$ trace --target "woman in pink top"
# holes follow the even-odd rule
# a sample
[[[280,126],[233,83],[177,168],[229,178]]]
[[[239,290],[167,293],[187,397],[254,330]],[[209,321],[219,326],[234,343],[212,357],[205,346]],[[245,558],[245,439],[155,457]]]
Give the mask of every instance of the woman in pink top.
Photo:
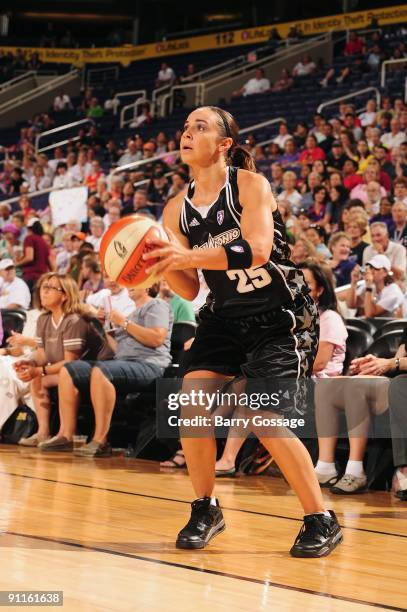
[[[346,341],[348,334],[342,318],[337,310],[337,302],[333,284],[328,271],[326,272],[317,263],[305,262],[300,266],[310,290],[311,295],[318,306],[320,317],[320,325],[319,346],[313,369],[313,376],[317,378],[324,378],[334,376],[338,376],[342,374],[346,350]]]

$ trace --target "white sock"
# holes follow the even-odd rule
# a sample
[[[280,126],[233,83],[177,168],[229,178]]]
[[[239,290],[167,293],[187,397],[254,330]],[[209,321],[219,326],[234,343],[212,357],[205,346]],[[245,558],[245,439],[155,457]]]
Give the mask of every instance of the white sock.
[[[345,470],[345,474],[350,474],[356,477],[363,477],[365,474],[363,466],[363,461],[348,460],[347,465]]]
[[[216,498],[217,497],[211,497],[211,500],[210,505],[216,506],[217,505]]]
[[[397,469],[396,473],[397,477],[401,490],[403,490],[407,489],[407,476],[399,469]]]
[[[322,475],[337,475],[337,471],[334,462],[325,462],[320,460],[319,459],[315,468],[315,471]]]

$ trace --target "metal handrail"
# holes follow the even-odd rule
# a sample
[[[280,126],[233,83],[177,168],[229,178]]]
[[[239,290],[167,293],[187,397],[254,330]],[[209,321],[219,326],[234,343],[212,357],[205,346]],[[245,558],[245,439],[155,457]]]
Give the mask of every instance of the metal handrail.
[[[382,32],[382,29],[380,28],[370,28],[372,29],[368,29],[356,30],[357,35],[358,34],[364,34],[372,32]],[[356,31],[355,30],[347,29],[346,32],[346,39],[348,42],[350,32]]]
[[[170,102],[169,107],[169,114],[172,114],[174,105],[174,92],[179,89],[180,90],[188,88],[196,88],[195,105],[197,107],[203,105],[203,93],[204,89],[203,87],[203,83],[199,82],[195,82],[197,83],[182,84],[171,87],[171,93],[165,94],[162,98],[160,111],[161,110],[162,115],[164,113],[167,100],[171,101]]]
[[[285,122],[285,118],[281,117],[277,117],[279,118],[275,118],[260,123],[249,126],[240,130],[240,134],[243,134],[251,132],[274,123]]]
[[[150,106],[150,110],[154,116],[154,110],[155,106],[153,102],[144,97],[140,97],[134,102],[125,106],[121,109],[120,116],[120,128],[122,128],[126,125],[134,121],[137,116],[138,107],[142,104],[148,103]],[[133,110],[133,114],[131,118],[126,120],[124,118],[126,113],[129,109]]]
[[[177,154],[178,156],[180,153],[180,149],[175,151],[168,151],[153,157],[129,163],[122,166],[119,166],[111,172],[111,176],[127,170],[131,170],[152,162],[160,160],[169,155],[173,155]]]
[[[402,58],[400,59],[391,59],[383,61],[381,67],[381,79],[380,83],[381,87],[385,87],[386,81],[386,69],[387,65],[400,63],[404,63],[407,64],[407,58]]]
[[[95,68],[91,68],[87,71],[86,76],[86,87],[92,87],[91,83],[90,82],[90,76],[97,73],[101,73],[114,70],[115,76],[116,81],[119,77],[119,67],[117,66],[111,66],[109,67]]]
[[[51,187],[36,191],[32,192],[28,192],[27,194],[20,194],[11,198],[4,200],[0,201],[0,206],[4,204],[11,204],[19,201],[21,197],[26,196],[31,199],[32,198],[49,193],[52,191],[59,191],[68,189],[72,189],[72,187],[52,187]]]
[[[7,81],[1,85],[0,86],[0,93],[1,93],[6,90],[15,85],[19,82],[24,80],[30,76],[34,76],[36,75],[36,71],[32,70],[30,71],[26,71],[10,80]]]
[[[218,70],[223,67],[236,63],[239,61],[248,62],[247,57],[248,53],[245,53],[223,62],[209,67],[191,75],[184,78],[184,81],[192,81],[199,80],[202,76],[207,74]],[[298,44],[294,42],[287,39],[278,42],[278,45],[286,47],[296,44]],[[250,52],[257,53],[267,50],[270,50],[270,45],[265,45],[261,47],[257,47]]]
[[[33,90],[24,93],[19,96],[0,105],[0,114],[15,108],[17,106],[29,101],[45,92],[64,84],[67,80],[77,76],[79,72],[76,68],[68,73],[66,73],[39,86]]]
[[[123,92],[119,92],[115,94],[114,98],[126,97],[132,95],[132,96],[139,95],[146,97],[148,92],[144,89],[139,89],[137,90],[132,90]]]
[[[316,37],[314,37],[304,42],[303,41],[294,46],[285,48],[269,56],[264,57],[254,62],[247,63],[230,71],[227,75],[228,80],[242,73],[253,70],[272,60],[273,61],[280,59],[282,57],[287,58],[294,53],[298,53],[298,49],[300,46],[304,48],[304,52],[317,43],[322,41],[331,39],[331,32],[327,32]],[[227,78],[225,74],[221,74],[205,81],[205,90],[207,91],[216,86],[218,80]]]
[[[330,100],[322,103],[317,107],[317,112],[320,113],[322,109],[326,107],[337,103],[343,100],[349,99],[370,91],[374,91],[376,94],[376,101],[378,108],[380,108],[381,96],[380,90],[377,87],[372,86],[359,90],[353,92]]]
[[[65,124],[61,126],[42,132],[36,136],[35,143],[35,149],[36,153],[49,149],[49,147],[42,149],[38,148],[40,140],[44,137],[54,133],[64,131],[85,123],[94,123],[93,119],[89,118],[79,120],[71,123]],[[60,145],[55,145],[58,146]]]

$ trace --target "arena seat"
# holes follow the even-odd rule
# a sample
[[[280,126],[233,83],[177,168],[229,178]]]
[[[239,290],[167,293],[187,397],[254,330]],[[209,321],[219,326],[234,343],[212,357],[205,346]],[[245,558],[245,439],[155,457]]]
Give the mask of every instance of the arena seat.
[[[385,334],[391,331],[398,330],[404,331],[407,326],[407,319],[397,319],[390,321],[388,321],[382,326],[374,333],[374,339],[376,340]]]
[[[351,362],[354,358],[359,357],[366,353],[369,348],[374,341],[373,337],[366,329],[362,329],[355,326],[346,325],[346,328],[348,332],[348,337],[346,343],[346,352],[343,370],[343,374],[346,375],[348,371]]]
[[[354,327],[365,330],[373,336],[377,329],[373,322],[367,319],[361,318],[348,318],[345,322],[346,326]]]
[[[368,352],[378,357],[385,358],[389,359],[395,355],[399,347],[401,338],[403,333],[402,329],[387,332],[380,337],[375,340],[372,345],[368,348]]]

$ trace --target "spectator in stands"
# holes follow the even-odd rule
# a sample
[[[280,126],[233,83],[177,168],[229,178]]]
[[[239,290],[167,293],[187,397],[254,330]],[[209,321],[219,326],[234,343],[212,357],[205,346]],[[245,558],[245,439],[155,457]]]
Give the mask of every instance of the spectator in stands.
[[[281,122],[279,125],[279,131],[278,136],[273,139],[273,142],[277,144],[280,148],[280,149],[284,149],[285,144],[287,140],[292,139],[292,137],[290,133],[289,135],[288,127],[286,122]]]
[[[316,64],[312,61],[310,56],[307,54],[305,54],[302,59],[302,60],[297,63],[294,67],[292,72],[293,76],[309,76],[315,72],[316,68]]]
[[[11,222],[11,206],[7,203],[2,203],[4,204],[0,204],[0,229],[4,227],[4,225],[5,225]]]
[[[263,93],[270,90],[270,83],[269,79],[265,78],[265,74],[263,69],[260,68],[255,71],[255,76],[247,81],[241,89],[236,91],[232,95],[233,97],[246,96],[250,95]]]
[[[42,276],[39,282],[39,292],[41,305],[45,312],[38,318],[36,333],[37,349],[33,360],[25,360],[17,361],[14,365],[18,378],[22,381],[31,383],[31,392],[33,399],[39,427],[37,432],[28,438],[22,438],[18,444],[33,447],[49,438],[49,418],[50,408],[49,389],[57,384],[59,372],[65,363],[78,359],[96,343],[96,338],[90,334],[89,327],[82,315],[83,310],[80,302],[78,289],[76,283],[69,277],[50,273]]]
[[[193,308],[191,302],[188,301],[179,296],[172,291],[166,280],[162,279],[158,284],[157,291],[158,289],[158,297],[166,302],[170,305],[173,316],[173,323],[176,323],[184,321],[190,321],[195,322],[196,320]]]
[[[355,258],[358,265],[361,266],[363,261],[363,254],[365,249],[370,245],[362,239],[368,227],[367,219],[361,216],[356,217],[352,218],[346,223],[345,232],[349,239],[351,248],[350,251],[350,255],[354,260]]]
[[[318,145],[317,139],[313,134],[309,134],[306,139],[305,145],[305,149],[301,152],[299,160],[302,163],[312,163],[317,160],[325,160],[325,153]]]
[[[374,215],[369,218],[369,223],[380,222],[384,222],[388,226],[389,232],[393,229],[393,221],[391,212],[392,210],[392,202],[388,196],[380,199],[380,204],[379,213]],[[367,212],[369,212],[367,206],[366,208]]]
[[[86,178],[85,184],[88,188],[90,193],[96,192],[97,186],[98,181],[104,174],[100,165],[99,161],[95,160],[91,162],[91,171]]]
[[[153,120],[153,116],[151,112],[150,105],[147,103],[141,105],[137,117],[131,122],[130,127],[133,128],[137,128],[146,124],[150,124]]]
[[[138,148],[134,140],[130,140],[127,145],[127,149],[119,159],[118,162],[118,166],[122,166],[139,161],[143,158],[143,154]]]
[[[271,179],[270,184],[273,191],[276,195],[280,195],[284,188],[283,181],[283,174],[284,174],[282,166],[279,162],[274,162],[271,166]]]
[[[318,264],[307,261],[300,266],[303,272],[305,280],[310,290],[311,296],[317,304],[320,316],[320,327],[318,351],[313,366],[313,376],[317,378],[324,378],[342,375],[346,351],[346,341],[348,334],[342,318],[338,312],[338,308],[332,276],[328,271]]]
[[[404,177],[399,177],[395,179],[393,184],[394,192],[394,200],[396,204],[400,202],[407,205],[407,178],[403,176]]]
[[[86,112],[86,117],[91,118],[97,119],[103,117],[104,112],[103,108],[99,103],[98,99],[96,97],[92,97],[91,101],[90,102],[89,107]]]
[[[160,88],[166,86],[171,86],[175,79],[175,75],[174,71],[167,63],[163,62],[157,76],[156,83],[156,88]]]
[[[338,140],[333,140],[331,148],[331,152],[327,156],[327,171],[332,172],[342,170],[345,162],[348,158],[345,154],[343,150],[342,143]]]
[[[90,243],[93,247],[95,252],[98,254],[103,234],[105,230],[105,226],[103,218],[98,216],[94,216],[89,222],[89,226],[90,234],[86,237],[86,241]]]
[[[93,259],[92,256],[84,257],[81,268],[81,278],[82,280],[80,296],[82,301],[85,301],[89,295],[96,293],[104,288],[103,276],[100,264],[97,260]]]
[[[307,124],[303,122],[299,122],[296,126],[295,130],[293,134],[296,145],[298,149],[301,149],[305,144],[306,139],[308,132],[308,128]]]
[[[351,159],[347,159],[344,164],[342,169],[343,177],[343,184],[346,189],[350,192],[358,185],[364,180],[357,174],[358,164],[355,160]]]
[[[92,170],[92,166],[87,160],[86,149],[81,149],[83,150],[79,151],[76,164],[72,166],[68,172],[70,175],[74,184],[77,185],[81,185],[85,183],[88,176]]]
[[[373,223],[370,227],[372,244],[367,247],[363,254],[363,265],[372,260],[375,255],[385,255],[391,261],[391,268],[395,279],[403,281],[406,275],[406,266],[407,264],[406,251],[402,245],[390,240],[387,224],[381,222]]]
[[[362,38],[358,37],[356,32],[350,31],[348,39],[344,49],[344,54],[348,56],[357,55],[364,53],[364,43]]]
[[[53,108],[55,112],[56,112],[67,110],[72,110],[73,108],[71,101],[71,100],[68,94],[66,94],[64,90],[61,90],[59,94],[55,97],[53,104]]]
[[[322,226],[324,226],[328,223],[330,218],[327,213],[328,193],[327,188],[322,185],[313,188],[313,201],[311,206],[308,211],[308,215],[310,219],[313,223],[317,223]]]
[[[294,168],[299,167],[299,159],[300,155],[296,147],[295,142],[292,136],[285,140],[284,149],[284,153],[280,156],[279,161],[282,167],[287,168]]]
[[[26,283],[21,279],[16,276],[16,269],[13,260],[9,259],[0,259],[0,308],[17,309],[28,309],[31,301],[31,297],[29,289]]]
[[[131,288],[129,292],[134,303],[131,313],[127,315],[115,309],[110,312],[110,320],[116,327],[114,342],[116,352],[113,360],[92,363],[84,361],[66,363],[61,374],[59,385],[61,427],[57,436],[39,446],[42,451],[57,449],[61,451],[73,451],[73,436],[76,430],[76,418],[81,399],[90,397],[95,415],[95,431],[91,442],[80,449],[80,456],[99,457],[109,456],[113,453],[107,439],[117,396],[122,397],[146,387],[163,375],[165,368],[171,363],[170,344],[172,317],[169,305],[162,300],[150,297],[145,289]]]
[[[400,146],[401,144],[405,142],[407,138],[405,130],[404,131],[400,130],[400,123],[397,118],[393,118],[390,122],[390,131],[385,133],[381,137],[381,143],[389,149]]]
[[[24,182],[23,175],[23,170],[19,167],[14,167],[11,172],[10,177],[9,186],[6,192],[8,195],[12,195],[19,194],[21,186]]]
[[[369,54],[367,60],[368,65],[372,71],[376,71],[379,69],[381,62],[385,59],[385,55],[383,51],[379,45],[375,43],[369,51]]]
[[[192,77],[194,77],[196,73],[195,69],[195,65],[193,63],[189,63],[186,70],[183,75],[180,75],[180,82],[186,82],[190,81]]]
[[[120,200],[116,199],[112,199],[108,201],[107,212],[103,218],[104,223],[105,225],[105,229],[107,229],[114,223],[120,219],[122,211],[122,206]]]
[[[312,206],[313,200],[313,193],[315,188],[322,185],[322,177],[316,172],[310,172],[303,183],[301,188],[301,192],[303,195],[301,201],[301,207],[308,210]],[[307,165],[303,167],[308,167]]]
[[[72,176],[67,172],[68,168],[66,162],[59,162],[56,167],[56,171],[55,176],[53,180],[52,186],[58,189],[65,188],[69,188],[73,186],[73,181]]]
[[[123,288],[114,281],[110,280],[107,276],[104,279],[104,288],[101,290],[87,297],[86,302],[89,308],[89,312],[100,320],[105,323],[111,310],[116,310],[127,316],[134,310],[134,304],[130,298],[127,288]]]
[[[167,197],[171,198],[184,190],[188,182],[188,177],[180,172],[174,172],[171,177],[171,183],[169,191]]]
[[[389,231],[389,236],[392,241],[399,244],[403,245],[407,250],[407,204],[403,201],[396,201],[393,205],[391,209],[391,214],[393,226]]]
[[[363,113],[359,114],[359,119],[362,127],[365,128],[369,126],[373,126],[376,124],[377,110],[376,99],[369,99],[366,105],[366,109]]]
[[[391,263],[387,256],[381,254],[373,257],[365,261],[365,269],[362,274],[360,267],[356,266],[352,271],[351,278],[351,288],[347,295],[346,301],[348,308],[357,308],[359,316],[372,317],[392,317],[399,316],[404,297],[403,293],[390,274],[391,270]],[[358,282],[363,279],[363,283],[358,286]]]
[[[350,283],[351,279],[351,273],[356,264],[356,259],[350,258],[351,244],[350,240],[345,232],[337,232],[332,235],[329,241],[328,246],[332,254],[332,258],[327,261],[328,266],[330,267],[336,279],[336,286],[339,287]]]
[[[277,201],[284,200],[288,201],[290,203],[293,214],[296,215],[300,208],[301,198],[302,200],[301,194],[297,191],[296,187],[296,183],[297,179],[296,174],[292,171],[286,171],[283,175],[283,184],[284,190],[277,196]]]
[[[296,240],[294,245],[290,245],[291,253],[290,260],[298,266],[305,262],[308,259],[317,259],[317,252],[313,244],[304,236],[300,235]]]
[[[32,291],[38,279],[50,269],[50,263],[49,259],[50,251],[48,246],[43,238],[44,230],[39,219],[34,217],[29,220],[27,224],[28,233],[24,241],[23,248],[24,252],[22,257],[16,261],[17,266],[23,269],[23,278],[31,291]]]
[[[316,224],[311,224],[304,232],[306,237],[314,246],[318,254],[325,259],[329,259],[331,257],[331,253],[325,243],[326,237],[326,232],[323,226]]]
[[[170,189],[170,184],[164,172],[157,167],[154,171],[148,187],[147,195],[149,204],[153,206],[154,211],[157,218],[160,218],[162,214],[162,209],[168,198],[168,194]]]
[[[271,88],[271,92],[278,92],[287,91],[293,87],[294,81],[290,74],[289,70],[282,68],[280,79],[277,80]]]

